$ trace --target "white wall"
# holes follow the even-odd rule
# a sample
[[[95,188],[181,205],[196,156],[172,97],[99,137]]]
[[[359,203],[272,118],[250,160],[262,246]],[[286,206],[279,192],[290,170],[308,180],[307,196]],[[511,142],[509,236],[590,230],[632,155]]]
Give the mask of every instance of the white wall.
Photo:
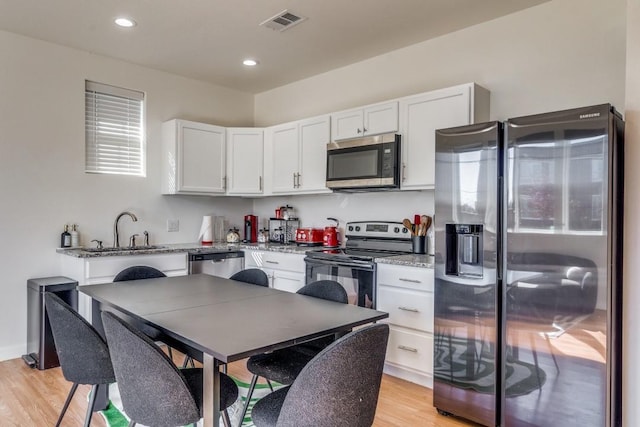
[[[132,210],[140,220],[133,224],[127,217],[121,221],[121,238],[126,242],[129,235],[149,230],[152,244],[196,241],[202,214],[226,215],[237,224],[241,224],[240,214],[251,209],[251,201],[233,198],[207,198],[160,195],[160,125],[162,121],[177,117],[230,126],[252,125],[253,119],[253,95],[207,84],[0,31],[0,51],[2,55],[0,70],[0,232],[2,238],[0,246],[0,360],[21,356],[26,351],[26,282],[28,278],[58,275],[58,256],[55,252],[64,223],[79,223],[83,244],[96,237],[111,245],[113,222],[119,211]],[[147,115],[148,153],[146,178],[84,174],[84,85],[85,79],[141,90],[147,93]],[[180,232],[167,234],[165,222],[168,218],[180,219]]]
[[[421,92],[473,81],[491,90],[491,118],[500,120],[516,116],[599,103],[611,102],[621,110],[624,105],[625,20],[625,0],[554,0],[535,7],[485,23],[275,89],[257,95],[255,101],[256,125],[269,125]]]
[[[378,220],[402,222],[402,218],[410,218],[413,222],[414,214],[433,214],[433,191],[420,191],[402,192],[395,191],[389,192],[357,193],[353,194],[345,193],[336,193],[317,195],[278,197],[271,197],[254,200],[254,213],[259,216],[260,227],[268,227],[268,218],[273,217],[275,208],[281,206],[290,205],[295,208],[302,227],[322,227],[335,224],[330,221],[326,217],[332,217],[338,219],[340,223],[341,236],[344,236],[344,224],[348,221],[365,220]]]
[[[640,0],[627,0],[627,56],[626,79],[626,105],[625,114],[626,118],[625,173],[625,218],[623,311],[623,367],[625,371],[623,378],[623,425],[628,427],[640,425],[640,370],[637,363],[640,358],[640,335],[636,329],[640,323],[640,286],[637,279],[640,275],[640,228],[637,221],[640,216],[640,193],[637,188],[640,183],[640,169],[636,165],[640,160],[640,29]]]

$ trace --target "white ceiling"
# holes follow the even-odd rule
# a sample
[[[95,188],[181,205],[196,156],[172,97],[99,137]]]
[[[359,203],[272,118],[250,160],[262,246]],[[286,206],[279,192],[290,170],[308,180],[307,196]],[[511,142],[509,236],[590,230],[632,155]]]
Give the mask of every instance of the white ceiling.
[[[257,93],[410,45],[542,3],[547,0],[214,0],[0,0],[0,29],[177,74],[252,93]],[[309,19],[281,33],[259,26],[260,23],[286,9]],[[139,24],[131,29],[122,29],[113,25],[113,19],[121,14],[132,18]],[[247,68],[240,63],[247,57],[253,57],[261,63],[255,68]]]

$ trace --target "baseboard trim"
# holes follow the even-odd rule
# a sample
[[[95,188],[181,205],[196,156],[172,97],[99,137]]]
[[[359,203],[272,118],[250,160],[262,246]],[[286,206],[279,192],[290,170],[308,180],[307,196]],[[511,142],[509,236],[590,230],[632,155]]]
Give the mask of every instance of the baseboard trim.
[[[413,370],[395,365],[388,362],[384,364],[384,373],[428,388],[433,388],[433,377],[430,375],[425,373],[421,373]]]
[[[12,359],[20,358],[24,354],[26,354],[26,347],[23,343],[23,345],[19,345],[5,346],[0,347],[0,362]]]

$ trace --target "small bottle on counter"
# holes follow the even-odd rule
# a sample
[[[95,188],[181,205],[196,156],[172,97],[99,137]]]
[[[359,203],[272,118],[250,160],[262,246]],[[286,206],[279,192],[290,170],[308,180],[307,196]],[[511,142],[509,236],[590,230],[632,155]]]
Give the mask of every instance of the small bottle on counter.
[[[69,232],[69,226],[65,224],[63,233],[61,235],[61,247],[63,248],[67,248],[71,247],[71,235]]]
[[[77,230],[78,227],[77,224],[72,224],[72,229],[70,233],[71,237],[71,247],[78,247],[80,246],[79,241],[79,233]]]

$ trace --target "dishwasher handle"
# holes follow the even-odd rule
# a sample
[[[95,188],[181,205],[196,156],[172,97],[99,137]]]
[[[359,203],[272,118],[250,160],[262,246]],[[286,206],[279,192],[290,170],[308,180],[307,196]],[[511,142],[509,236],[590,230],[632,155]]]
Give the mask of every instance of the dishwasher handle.
[[[232,258],[244,258],[244,251],[227,251],[223,252],[199,253],[189,253],[189,262],[200,261],[212,261],[217,262]]]

